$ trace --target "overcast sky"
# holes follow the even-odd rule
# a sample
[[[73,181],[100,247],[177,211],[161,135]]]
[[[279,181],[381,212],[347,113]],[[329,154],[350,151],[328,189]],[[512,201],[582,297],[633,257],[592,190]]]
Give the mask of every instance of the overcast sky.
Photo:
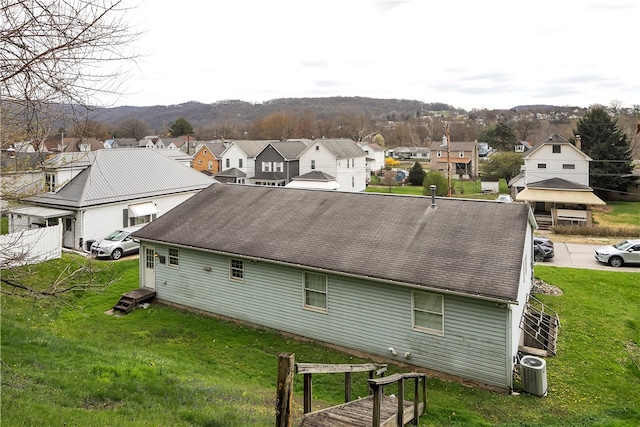
[[[546,104],[587,107],[593,104],[609,105],[615,99],[627,107],[640,103],[640,72],[637,59],[640,22],[640,2],[633,0],[544,0],[525,2],[510,0],[468,0],[446,1],[418,0],[187,0],[173,1],[142,0],[137,9],[127,12],[127,21],[146,32],[136,45],[141,55],[128,83],[128,94],[117,101],[116,105],[167,105],[193,101],[208,103],[229,99],[257,102],[286,97],[354,96],[419,100],[427,103],[440,102],[469,110],[476,108],[510,108],[517,105]]]

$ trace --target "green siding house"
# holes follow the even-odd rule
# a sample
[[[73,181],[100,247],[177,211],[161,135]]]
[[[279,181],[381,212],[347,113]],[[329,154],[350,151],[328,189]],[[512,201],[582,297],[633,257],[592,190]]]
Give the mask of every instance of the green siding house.
[[[512,386],[513,370],[522,333],[519,327],[532,281],[532,240],[535,221],[527,204],[486,201],[340,192],[226,184],[213,184],[134,234],[141,241],[140,286],[155,289],[158,300],[281,331],[419,368],[430,373],[504,391]]]

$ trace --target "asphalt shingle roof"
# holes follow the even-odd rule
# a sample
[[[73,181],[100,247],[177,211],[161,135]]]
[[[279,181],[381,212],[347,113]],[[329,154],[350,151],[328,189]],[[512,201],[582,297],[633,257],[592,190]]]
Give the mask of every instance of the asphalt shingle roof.
[[[431,208],[431,198],[367,193],[354,193],[226,184],[214,184],[135,233],[139,238],[222,253],[320,269],[340,273],[507,301],[516,301],[529,215],[528,204],[456,199],[436,199],[436,209]]]

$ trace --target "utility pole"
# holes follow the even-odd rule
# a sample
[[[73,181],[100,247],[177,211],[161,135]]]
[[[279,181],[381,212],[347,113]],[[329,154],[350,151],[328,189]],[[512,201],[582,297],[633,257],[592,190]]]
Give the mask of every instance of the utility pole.
[[[443,137],[443,141],[442,148],[446,145],[447,151],[447,170],[448,190],[448,194],[449,199],[452,195],[451,173],[450,152],[450,131],[449,124],[445,122],[443,126],[445,131],[445,135]]]

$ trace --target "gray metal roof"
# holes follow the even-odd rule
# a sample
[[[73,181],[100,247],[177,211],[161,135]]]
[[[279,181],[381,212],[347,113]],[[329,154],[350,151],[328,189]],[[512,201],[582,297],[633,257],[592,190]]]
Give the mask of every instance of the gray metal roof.
[[[436,199],[437,208],[431,208],[431,198],[393,195],[293,189],[279,187],[224,184],[213,184],[136,233],[138,238],[183,246],[346,274],[505,301],[516,301],[530,209],[525,203],[501,203],[480,200]],[[190,221],[181,221],[188,216]]]
[[[56,193],[46,193],[29,198],[29,202],[54,206],[77,208],[116,202],[203,189],[217,181],[154,150],[153,149],[104,149],[96,151],[92,164],[76,176]]]

